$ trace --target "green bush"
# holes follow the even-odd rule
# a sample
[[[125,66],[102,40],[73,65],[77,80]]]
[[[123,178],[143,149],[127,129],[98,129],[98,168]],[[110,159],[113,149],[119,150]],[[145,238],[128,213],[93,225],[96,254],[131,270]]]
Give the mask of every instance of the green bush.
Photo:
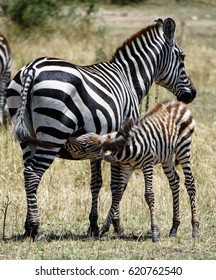
[[[48,16],[57,16],[59,7],[62,5],[62,1],[54,0],[15,0],[17,1],[11,0],[3,0],[2,2],[1,0],[1,5],[6,15],[7,16],[14,22],[25,28],[37,27],[38,26],[43,26],[46,22]]]

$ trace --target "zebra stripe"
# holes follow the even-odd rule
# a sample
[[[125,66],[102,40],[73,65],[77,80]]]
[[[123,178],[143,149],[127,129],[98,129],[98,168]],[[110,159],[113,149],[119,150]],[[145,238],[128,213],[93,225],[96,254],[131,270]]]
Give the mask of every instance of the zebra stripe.
[[[122,129],[118,132],[114,132],[101,136],[91,133],[78,137],[77,142],[85,147],[85,149],[93,153],[96,157],[99,156],[110,162],[121,162],[121,172],[117,174],[119,179],[118,194],[113,201],[105,223],[101,229],[100,237],[108,230],[116,208],[118,207],[125,188],[132,173],[136,169],[141,169],[144,175],[145,185],[145,198],[150,210],[152,234],[153,243],[159,241],[158,234],[158,227],[155,219],[154,210],[154,194],[152,188],[153,165],[161,163],[165,174],[167,176],[173,196],[173,224],[170,232],[170,236],[176,236],[178,227],[180,223],[179,214],[179,177],[173,165],[173,156],[175,155],[177,161],[181,164],[185,178],[185,184],[190,200],[192,216],[192,236],[197,238],[199,224],[196,213],[195,198],[196,190],[190,164],[190,144],[195,126],[195,122],[190,112],[182,103],[176,102],[164,102],[156,105],[144,116],[135,121],[131,120],[125,122]]]
[[[36,190],[41,177],[56,156],[67,159],[91,159],[91,178],[92,208],[89,216],[90,222],[90,235],[98,235],[99,229],[97,224],[98,214],[98,195],[102,184],[101,169],[101,160],[94,157],[76,142],[77,136],[90,132],[101,134],[119,130],[122,123],[126,118],[136,119],[139,115],[139,104],[146,94],[154,80],[166,87],[180,100],[190,102],[196,97],[196,91],[185,70],[182,58],[182,51],[174,41],[175,22],[169,18],[164,21],[160,20],[155,21],[153,25],[146,27],[123,43],[115,52],[110,62],[103,62],[87,66],[75,65],[61,59],[44,57],[33,60],[25,66],[16,74],[9,87],[7,101],[14,129],[15,136],[21,143],[25,168],[24,174],[28,208],[25,227],[27,236],[35,237],[40,234]],[[117,182],[115,174],[122,166],[116,164],[111,166],[111,190],[114,196]],[[114,223],[116,231],[121,231],[118,209],[116,209]],[[34,194],[29,202],[30,193]],[[164,81],[163,77],[170,77]]]
[[[10,48],[8,43],[6,39],[3,35],[0,34],[0,125],[6,124],[6,123],[8,119],[8,112],[6,104],[6,90],[9,84],[11,75],[11,65],[12,61]]]

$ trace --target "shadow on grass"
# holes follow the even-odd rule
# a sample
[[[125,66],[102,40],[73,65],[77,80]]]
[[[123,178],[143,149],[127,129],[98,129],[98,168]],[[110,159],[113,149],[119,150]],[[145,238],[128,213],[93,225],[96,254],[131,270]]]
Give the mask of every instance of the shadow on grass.
[[[101,241],[118,240],[116,239],[127,241],[134,241],[139,242],[151,239],[151,232],[149,231],[145,233],[138,234],[130,233],[132,234],[127,234],[123,237],[120,237],[116,235],[110,235],[112,234],[106,235],[106,234],[102,237],[101,238],[91,237],[86,233],[78,234],[73,233],[69,231],[69,232],[56,233],[52,232],[47,234],[46,235],[43,241],[49,242],[56,241],[62,241],[67,240],[78,241],[76,240],[83,241],[88,241],[90,240]],[[8,242],[15,241],[15,242],[19,241],[21,242],[31,238],[27,238],[20,234],[19,234],[6,238],[2,240],[7,243]]]

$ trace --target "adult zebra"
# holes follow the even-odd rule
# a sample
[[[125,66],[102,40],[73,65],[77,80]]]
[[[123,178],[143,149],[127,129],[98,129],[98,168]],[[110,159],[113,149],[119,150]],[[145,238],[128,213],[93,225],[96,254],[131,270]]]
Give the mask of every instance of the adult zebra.
[[[175,24],[173,19],[167,18],[164,22],[160,19],[155,20],[153,25],[146,27],[126,41],[116,51],[111,61],[88,66],[80,66],[55,58],[39,58],[30,62],[19,71],[10,84],[7,97],[7,101],[14,128],[15,137],[19,140],[23,151],[25,188],[27,199],[27,215],[25,225],[25,236],[40,236],[38,208],[36,194],[37,187],[43,174],[49,167],[56,156],[67,159],[90,159],[91,155],[73,141],[73,137],[88,132],[94,132],[98,134],[102,134],[118,130],[125,118],[136,119],[139,115],[139,104],[148,91],[154,81],[169,90],[176,95],[177,99],[186,102],[190,102],[196,97],[196,91],[185,70],[184,63],[184,51],[174,42]],[[92,159],[91,164],[91,178],[92,208],[89,216],[90,222],[90,234],[97,235],[99,230],[97,223],[98,215],[98,195],[102,184],[101,159]],[[116,174],[121,166],[114,163],[111,167],[111,186],[112,196],[115,197],[115,190],[118,185]],[[115,231],[120,234],[123,230],[120,226],[119,209],[116,209],[116,214],[113,221]]]
[[[6,123],[8,118],[8,111],[6,107],[6,90],[10,82],[11,72],[11,65],[12,61],[10,48],[8,43],[6,39],[3,35],[0,34],[0,125],[2,125]]]
[[[121,162],[121,170],[118,174],[119,180],[119,186],[116,192],[117,194],[112,202],[110,210],[105,223],[100,231],[100,237],[108,230],[116,207],[118,207],[125,188],[132,174],[135,169],[141,169],[144,175],[145,187],[145,198],[150,210],[152,237],[153,242],[159,241],[158,227],[156,222],[154,210],[154,195],[152,187],[153,167],[156,164],[161,163],[165,174],[169,182],[173,197],[173,224],[170,232],[170,236],[176,236],[180,222],[179,213],[179,177],[173,165],[173,157],[176,156],[176,160],[181,164],[185,178],[185,185],[190,199],[192,218],[192,236],[197,238],[199,224],[196,212],[195,198],[196,190],[190,164],[190,147],[192,136],[195,126],[195,122],[190,111],[181,103],[176,101],[174,102],[165,102],[157,104],[142,117],[136,120],[126,120],[119,131],[100,136],[94,133],[88,133],[77,138],[77,142],[81,144],[87,151],[110,162]]]

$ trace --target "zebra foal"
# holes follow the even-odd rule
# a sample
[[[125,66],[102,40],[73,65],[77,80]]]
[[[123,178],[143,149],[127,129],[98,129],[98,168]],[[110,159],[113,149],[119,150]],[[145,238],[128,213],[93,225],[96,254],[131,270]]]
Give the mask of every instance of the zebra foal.
[[[6,90],[9,84],[11,75],[11,65],[12,61],[10,48],[8,43],[6,39],[3,35],[0,34],[0,125],[5,125],[8,119],[8,112],[6,104]]]
[[[121,171],[119,174],[119,185],[117,189],[115,198],[112,202],[110,210],[105,223],[99,232],[102,236],[108,229],[116,207],[118,206],[126,186],[132,174],[135,169],[141,169],[144,175],[145,187],[145,198],[150,210],[152,237],[153,242],[159,241],[158,234],[158,228],[155,217],[154,210],[154,195],[152,187],[153,167],[156,164],[161,163],[165,174],[167,176],[173,197],[173,224],[170,232],[170,236],[176,236],[177,230],[180,223],[179,212],[179,177],[174,167],[173,161],[174,153],[177,161],[181,164],[185,178],[185,184],[190,200],[192,216],[192,237],[198,236],[198,231],[199,223],[197,218],[195,202],[195,196],[196,190],[190,164],[190,144],[195,126],[195,122],[189,110],[181,102],[166,102],[157,104],[145,115],[137,120],[127,120],[119,131],[104,135],[99,135],[91,133],[78,137],[77,142],[82,145],[88,151],[110,162],[121,162]]]
[[[14,129],[14,135],[19,141],[23,154],[25,187],[27,203],[27,214],[25,224],[25,236],[38,237],[43,237],[41,232],[37,201],[37,188],[42,176],[52,163],[56,157],[72,160],[90,159],[91,165],[91,182],[92,204],[89,216],[90,223],[89,232],[91,236],[98,236],[99,231],[98,222],[98,197],[102,184],[101,159],[92,158],[93,155],[71,140],[79,135],[94,132],[98,134],[104,134],[119,130],[122,123],[126,118],[135,119],[139,117],[139,104],[145,96],[153,82],[163,86],[175,95],[177,99],[186,103],[192,102],[196,95],[196,90],[186,71],[184,61],[185,53],[177,44],[174,39],[176,25],[174,19],[168,18],[164,20],[157,19],[150,25],[136,33],[118,48],[109,62],[103,62],[86,66],[79,66],[58,58],[43,57],[35,59],[20,69],[11,82],[7,92],[7,102]],[[121,169],[121,164],[111,164],[111,190],[113,197],[118,186],[117,175]],[[115,230],[119,235],[124,231],[120,224],[119,209],[117,208],[112,222]]]

